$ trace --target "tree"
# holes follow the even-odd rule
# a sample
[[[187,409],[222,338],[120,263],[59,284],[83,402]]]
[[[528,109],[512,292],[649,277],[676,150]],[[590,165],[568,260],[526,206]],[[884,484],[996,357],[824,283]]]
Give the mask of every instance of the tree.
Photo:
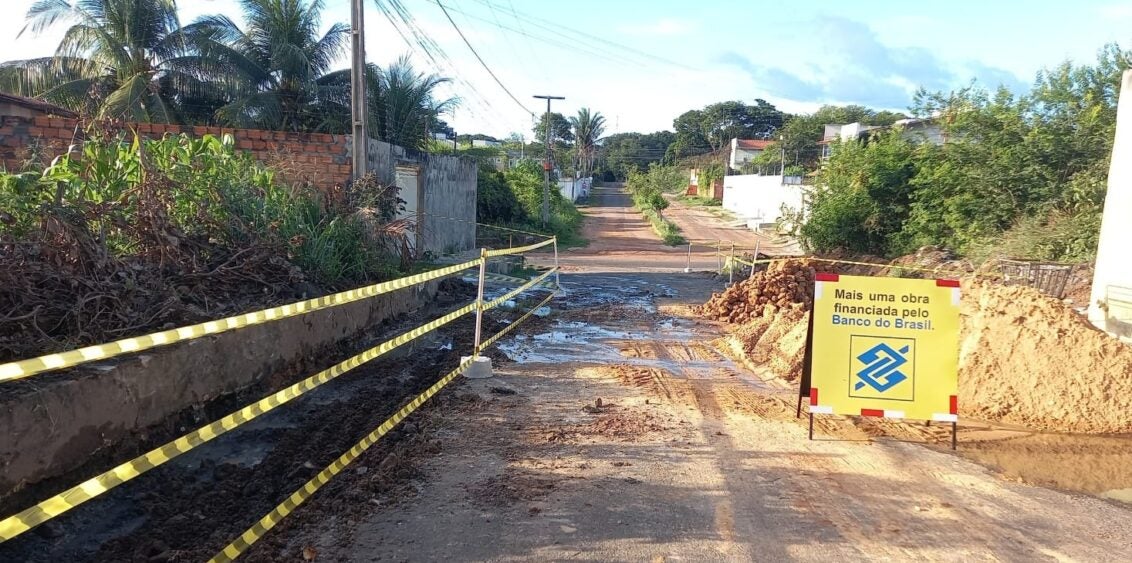
[[[574,141],[574,137],[570,121],[560,113],[554,112],[549,114],[551,144],[557,145],[566,145]],[[537,140],[544,143],[547,135],[547,125],[548,117],[545,112],[537,125],[533,126],[532,130]]]
[[[599,151],[599,159],[602,171],[611,173],[617,180],[625,181],[630,172],[641,172],[647,169],[650,164],[663,162],[670,147],[676,140],[676,134],[668,130],[648,134],[634,133],[622,133],[611,135],[603,139]]]
[[[320,91],[329,85],[323,78],[336,59],[344,53],[349,37],[349,26],[337,22],[324,34],[320,35],[321,15],[324,5],[322,0],[240,0],[247,26],[242,30],[225,15],[203,16],[184,30],[196,50],[208,59],[222,63],[227,72],[212,79],[227,84],[232,100],[217,111],[220,121],[231,125],[279,130],[305,130],[323,118],[315,101],[326,94]]]
[[[803,241],[812,249],[825,252],[841,249],[862,253],[886,255],[897,249],[896,239],[908,217],[912,196],[911,180],[917,172],[913,157],[914,146],[896,131],[888,131],[873,138],[867,143],[852,141],[835,143],[834,153],[829,163],[822,169],[812,196],[810,217],[800,230]]]
[[[593,170],[597,151],[597,144],[604,132],[605,126],[605,118],[598,112],[591,113],[588,108],[581,108],[576,116],[569,118],[575,139],[576,161],[584,178],[591,175]]]
[[[176,122],[183,114],[180,104],[218,103],[220,96],[215,84],[201,78],[221,71],[217,61],[190,52],[179,24],[174,0],[38,0],[28,11],[24,32],[40,33],[62,22],[72,22],[52,57],[7,62],[0,65],[0,89],[28,96],[39,97],[77,111],[90,112],[101,118],[121,118],[133,121]]]
[[[754,105],[748,105],[738,101],[730,101],[711,104],[700,110],[692,110],[678,116],[674,121],[673,126],[676,132],[675,157],[719,150],[727,145],[732,138],[763,139],[772,138],[775,133],[783,124],[786,115],[765,100],[757,99]]]
[[[427,151],[432,133],[454,134],[453,130],[438,116],[451,110],[459,101],[453,98],[439,100],[435,99],[435,90],[441,85],[448,83],[449,79],[432,74],[418,73],[404,55],[385,69],[370,63],[366,70],[369,126],[371,136],[396,145]],[[308,127],[312,130],[344,134],[350,132],[350,70],[340,70],[321,77],[308,116]]]

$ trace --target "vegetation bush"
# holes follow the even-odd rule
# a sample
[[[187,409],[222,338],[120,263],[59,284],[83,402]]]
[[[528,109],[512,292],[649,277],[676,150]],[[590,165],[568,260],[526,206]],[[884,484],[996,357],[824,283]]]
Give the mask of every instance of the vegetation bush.
[[[254,244],[279,246],[288,260],[301,268],[311,279],[334,287],[391,275],[388,262],[365,236],[365,231],[349,210],[338,208],[312,187],[282,185],[272,170],[234,149],[233,138],[173,136],[152,140],[113,131],[94,132],[78,152],[57,157],[42,173],[0,174],[0,207],[6,210],[0,221],[0,237],[10,241],[25,239],[49,227],[54,216],[76,217],[112,258],[187,257],[208,261]],[[379,195],[360,203],[389,208]]]
[[[651,164],[647,172],[642,173],[630,170],[626,184],[635,206],[651,224],[655,232],[661,237],[665,244],[672,246],[684,244],[685,240],[680,234],[680,230],[678,226],[664,218],[661,212],[670,205],[664,197],[664,192],[678,191],[678,183],[683,181],[681,172],[675,167]]]
[[[880,255],[899,255],[925,245],[947,247],[972,256],[1009,255],[1013,257],[1052,260],[1086,260],[1093,257],[1115,127],[1117,91],[1122,71],[1129,67],[1132,54],[1111,45],[1102,50],[1095,65],[1077,66],[1067,63],[1040,73],[1031,92],[1018,97],[1003,89],[993,92],[970,88],[946,94],[919,92],[914,110],[917,115],[934,115],[942,126],[946,144],[911,143],[896,132],[872,136],[864,143],[853,142],[834,145],[832,156],[820,172],[812,194],[808,221],[799,230],[804,243],[818,251],[841,249]]]
[[[528,159],[503,173],[488,167],[481,167],[477,185],[477,216],[479,222],[492,225],[511,227],[558,236],[560,244],[571,246],[585,243],[579,236],[583,217],[572,202],[566,199],[554,185],[549,193],[550,205],[550,223],[544,228],[541,223],[542,198],[545,180],[540,164]]]

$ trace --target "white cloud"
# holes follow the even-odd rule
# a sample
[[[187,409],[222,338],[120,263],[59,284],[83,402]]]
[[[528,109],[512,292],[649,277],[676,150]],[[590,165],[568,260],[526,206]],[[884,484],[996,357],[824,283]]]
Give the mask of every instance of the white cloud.
[[[662,18],[652,22],[620,26],[618,30],[622,33],[630,35],[645,36],[677,36],[690,34],[699,28],[698,22],[679,19],[667,18]]]

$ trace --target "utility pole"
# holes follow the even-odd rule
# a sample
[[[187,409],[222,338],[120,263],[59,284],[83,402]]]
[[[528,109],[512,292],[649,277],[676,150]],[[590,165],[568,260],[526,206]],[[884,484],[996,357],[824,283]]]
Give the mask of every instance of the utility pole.
[[[366,63],[364,45],[364,0],[351,0],[351,94],[352,146],[352,178],[356,180],[367,173],[368,143],[366,80]]]
[[[539,99],[545,99],[547,102],[547,110],[545,115],[546,157],[544,164],[544,188],[542,204],[542,224],[544,228],[548,225],[550,214],[549,196],[550,190],[551,152],[551,135],[550,130],[551,100],[564,100],[566,97],[543,95],[535,95],[534,98]]]

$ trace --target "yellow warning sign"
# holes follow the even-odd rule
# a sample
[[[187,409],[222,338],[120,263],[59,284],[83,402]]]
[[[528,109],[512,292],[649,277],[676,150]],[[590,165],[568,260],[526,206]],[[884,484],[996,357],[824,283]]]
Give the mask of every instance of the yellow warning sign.
[[[956,421],[960,291],[958,282],[950,280],[929,280],[818,274],[815,284],[810,392],[810,412],[819,413],[951,421]]]

